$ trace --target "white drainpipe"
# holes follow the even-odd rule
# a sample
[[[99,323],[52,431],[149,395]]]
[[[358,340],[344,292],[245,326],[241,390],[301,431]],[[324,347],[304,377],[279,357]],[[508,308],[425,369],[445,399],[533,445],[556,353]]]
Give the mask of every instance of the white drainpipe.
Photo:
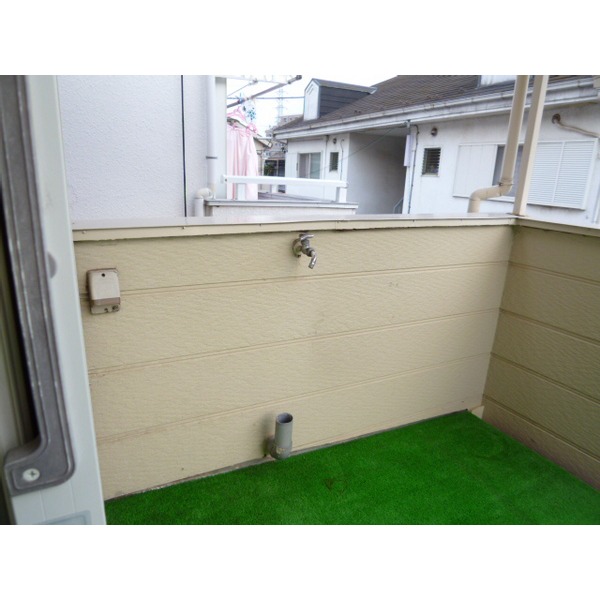
[[[217,136],[216,96],[216,80],[215,76],[205,76],[206,88],[207,116],[207,181],[208,185],[214,198],[216,193],[217,177],[217,164],[218,156],[216,140]]]
[[[500,181],[497,185],[476,190],[471,195],[469,200],[468,213],[479,213],[481,200],[504,195],[508,193],[512,187],[514,179],[514,173],[519,143],[519,138],[525,107],[526,98],[528,89],[529,75],[519,75],[516,79],[512,105],[509,121],[507,138]]]

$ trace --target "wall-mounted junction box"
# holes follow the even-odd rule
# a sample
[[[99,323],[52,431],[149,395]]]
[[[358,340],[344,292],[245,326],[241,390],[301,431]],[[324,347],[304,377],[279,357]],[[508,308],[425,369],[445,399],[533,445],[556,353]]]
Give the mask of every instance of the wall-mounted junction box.
[[[90,303],[90,309],[93,314],[98,314],[118,311],[120,307],[120,288],[119,284],[118,271],[114,268],[89,270],[87,273],[87,286]]]

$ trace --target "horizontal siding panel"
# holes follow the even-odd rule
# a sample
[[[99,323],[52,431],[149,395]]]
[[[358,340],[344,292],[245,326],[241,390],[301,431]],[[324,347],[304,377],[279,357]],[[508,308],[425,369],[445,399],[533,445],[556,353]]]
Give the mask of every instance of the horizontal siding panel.
[[[308,340],[301,342],[202,357],[197,359],[145,366],[90,375],[90,380],[97,434],[100,438],[122,434],[130,431],[242,409],[338,387],[345,387],[418,369],[428,368],[478,355],[489,356],[496,323],[496,311],[487,313],[382,330]]]
[[[497,308],[500,302],[506,265],[488,265],[457,269],[402,273],[389,273],[358,277],[305,279],[289,281],[165,291],[160,293],[124,294],[120,312],[100,315],[83,314],[88,365],[93,370],[175,358],[338,333],[393,325]]]
[[[484,420],[551,460],[595,488],[600,490],[600,461],[561,439],[496,404],[491,401],[487,401],[484,413]]]
[[[279,233],[176,238],[164,238],[75,243],[75,249],[80,293],[85,295],[85,275],[87,270],[114,267],[119,271],[121,292],[158,288],[295,277],[309,278],[322,275],[419,268],[460,264],[499,262],[508,261],[512,233],[509,227],[485,226],[411,229],[350,231],[316,231],[312,244],[318,254],[318,263],[314,270],[308,269],[308,258],[304,256],[299,259],[292,254],[292,244],[297,235],[293,233]]]
[[[583,394],[599,400],[600,396],[600,345],[587,341],[505,313],[500,314],[493,352],[506,360],[513,362]]]
[[[102,476],[108,498],[261,458],[276,413],[293,410],[297,422],[296,448],[308,448],[480,405],[512,240],[511,228],[502,226],[448,227],[317,232],[312,242],[319,258],[315,270],[308,269],[308,257],[295,258],[291,248],[297,233],[199,236],[75,243],[83,321]],[[88,269],[117,267],[122,291],[120,312],[91,316],[85,296],[85,274]]]
[[[503,430],[593,485],[600,486],[600,403],[600,310],[600,239],[596,237],[522,227],[516,229],[491,362],[484,397],[484,419]]]
[[[570,279],[560,276],[511,265],[508,271],[502,305],[504,309],[576,334],[600,340],[600,283],[596,284]]]
[[[559,437],[568,440],[576,446],[600,459],[600,404],[578,395],[562,387],[534,375],[515,366],[494,358],[491,360],[485,392],[486,396],[514,412],[537,424]]]
[[[512,254],[510,259],[512,263],[522,264],[537,268],[593,281],[600,282],[600,238],[588,236],[518,227],[516,231]]]
[[[421,373],[411,373],[392,379],[368,383],[351,389],[337,390],[284,402],[278,405],[227,414],[109,441],[100,441],[98,447],[104,495],[106,499],[166,484],[181,479],[261,458],[265,455],[265,441],[273,432],[275,415],[284,411],[294,414],[294,450],[317,447],[325,443],[369,433],[476,406],[480,403],[487,357],[466,360],[459,365],[450,365],[431,370],[425,378]]]

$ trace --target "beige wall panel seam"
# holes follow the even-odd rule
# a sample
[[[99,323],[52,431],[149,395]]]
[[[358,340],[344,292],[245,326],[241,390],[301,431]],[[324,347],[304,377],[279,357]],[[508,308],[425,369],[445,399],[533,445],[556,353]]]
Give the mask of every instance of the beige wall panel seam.
[[[600,461],[600,455],[587,445],[583,445],[574,441],[570,436],[566,436],[557,431],[553,428],[549,428],[538,421],[530,418],[521,411],[516,410],[512,407],[504,403],[497,398],[488,395],[484,395],[484,406],[488,407],[491,403],[509,412],[520,419],[561,441],[568,444],[575,449],[595,459]]]
[[[600,313],[597,309],[600,302],[600,284],[577,281],[568,281],[557,276],[530,272],[509,268],[507,279],[502,301],[502,310],[546,324],[561,330],[593,340],[600,340]]]
[[[76,260],[81,293],[85,294],[85,273],[89,269],[115,267],[122,273],[122,290],[178,286],[184,281],[186,285],[296,277],[308,280],[317,275],[393,270],[399,268],[416,268],[468,263],[508,261],[510,250],[511,232],[502,228],[483,231],[468,228],[442,231],[413,230],[407,235],[400,232],[354,232],[350,237],[326,231],[313,239],[319,258],[318,267],[313,271],[309,270],[305,261],[294,256],[291,249],[293,236],[279,234],[250,236],[244,239],[234,236],[219,239],[161,240],[102,242],[91,244],[75,244]]]
[[[569,389],[596,398],[600,397],[600,345],[553,329],[545,325],[539,324],[501,312],[493,349],[494,355],[524,366],[534,372],[561,383]]]
[[[551,269],[538,266],[534,266],[529,264],[516,262],[511,259],[508,264],[509,268],[509,272],[513,268],[516,270],[522,270],[532,274],[546,275],[549,277],[570,282],[578,282],[595,286],[600,286],[600,279],[585,277],[557,271]]]
[[[504,266],[474,268],[463,272],[449,271],[383,277],[355,282],[300,285],[290,284],[253,287],[251,293],[246,289],[231,290],[226,295],[220,289],[193,293],[173,292],[169,298],[141,296],[127,299],[117,313],[91,315],[88,310],[82,315],[89,369],[104,368],[200,353],[362,329],[496,308],[500,305],[504,272]]]
[[[494,382],[493,378],[490,372],[492,363],[499,363],[511,367],[517,371],[529,375],[538,380],[546,383],[572,396],[591,403],[595,405],[600,405],[600,399],[589,395],[583,392],[571,388],[561,382],[550,377],[535,371],[519,363],[513,361],[505,357],[496,354],[491,352],[490,369],[488,372],[488,382]]]
[[[108,500],[130,494],[200,478],[245,467],[272,461],[273,459],[265,457],[265,453],[257,454],[249,459],[242,459],[235,463],[210,458],[213,462],[201,463],[208,465],[198,470],[188,466],[187,461],[172,459],[165,476],[158,478],[155,473],[136,468],[136,464],[146,467],[142,459],[140,463],[135,451],[131,453],[135,464],[127,464],[128,450],[113,452],[113,447],[103,447],[99,450],[104,500]],[[350,432],[304,444],[294,444],[293,453],[303,453],[318,450],[325,446],[351,441],[358,438],[372,435],[391,429],[395,429],[448,414],[467,411],[476,406],[479,400],[466,398],[427,409],[402,417],[395,421],[385,420],[377,424],[354,429]],[[134,476],[129,476],[129,470],[135,471]]]
[[[499,320],[509,319],[521,322],[529,327],[535,327],[567,338],[575,342],[579,341],[594,347],[600,347],[600,339],[593,337],[589,337],[537,319],[505,309],[501,308],[499,312]]]
[[[600,459],[600,405],[555,387],[550,383],[538,379],[527,373],[521,372],[492,360],[484,396],[484,405],[490,400],[577,447],[583,451]]]
[[[413,369],[369,379],[364,379],[352,383],[325,387],[308,392],[301,392],[288,396],[278,396],[267,401],[248,404],[225,410],[218,410],[194,415],[176,420],[172,420],[141,428],[131,428],[116,434],[102,434],[102,426],[110,415],[98,415],[97,424],[97,438],[100,443],[107,443],[133,436],[144,435],[153,431],[171,430],[180,426],[199,422],[260,409],[267,410],[274,406],[284,403],[295,403],[301,400],[312,399],[329,393],[348,392],[368,385],[398,380],[398,386],[402,385],[401,380],[405,378],[413,378],[418,375],[429,376],[434,372],[449,368],[464,368],[465,364],[482,364],[487,365],[489,354],[477,354],[439,363],[434,365]],[[151,411],[151,406],[146,406],[144,411]],[[479,402],[481,399],[481,394],[479,394]]]
[[[345,232],[350,231],[420,230],[464,228],[501,227],[514,226],[517,221],[516,217],[493,214],[472,216],[466,214],[461,216],[449,215],[443,218],[413,217],[383,215],[347,215],[342,219],[332,220],[330,216],[311,220],[286,219],[266,222],[258,222],[243,223],[238,220],[234,223],[221,221],[217,218],[195,217],[151,220],[141,219],[132,219],[125,223],[121,220],[93,221],[79,221],[73,224],[72,231],[75,241],[111,241],[127,239],[155,239],[189,237],[236,236],[259,234],[288,232],[295,233],[308,230]],[[548,226],[544,221],[540,224],[532,221],[526,225],[531,227]]]
[[[498,314],[498,309],[488,309],[484,310],[449,315],[385,326],[371,327],[322,335],[317,335],[241,347],[177,356],[166,359],[151,360],[137,363],[133,362],[124,365],[95,368],[89,368],[89,374],[91,379],[114,373],[136,370],[200,360],[206,358],[226,356],[257,351],[262,351],[304,344],[308,342],[315,343],[322,341],[356,337],[380,332],[395,331],[400,335],[407,329],[422,326],[436,324],[442,325],[449,321],[468,319],[488,318],[497,320]]]
[[[460,360],[466,356],[483,355],[487,362],[496,322],[494,314],[477,319],[449,321],[442,326],[438,324],[413,329],[400,338],[395,331],[385,331],[363,336],[361,342],[348,344],[346,339],[332,339],[285,346],[268,350],[263,349],[205,358],[196,362],[172,363],[159,368],[155,366],[90,378],[91,389],[98,435],[229,410],[286,397],[306,394],[325,389],[402,373],[410,370],[432,367],[448,361]],[[440,338],[448,338],[450,342],[442,343]]]
[[[177,381],[198,385],[202,379],[227,375],[227,379],[220,382],[219,386],[229,389],[226,383],[251,376],[264,391],[265,384],[259,376],[268,377],[271,383],[279,378],[288,390],[294,383],[305,390],[312,385],[338,378],[344,374],[355,379],[396,372],[469,355],[485,353],[489,356],[497,317],[491,312],[410,326],[399,329],[385,329],[355,333],[350,336],[331,336],[266,347],[255,347],[237,351],[202,356],[197,359],[156,364],[91,375],[92,386],[104,385],[107,381],[116,386],[110,393],[124,392],[131,393],[130,386],[150,385],[152,390],[157,390],[162,385],[172,385],[173,392],[186,389],[175,385]],[[131,378],[131,385],[125,384]]]
[[[345,437],[350,433],[375,431],[385,422],[388,428],[439,414],[467,409],[480,404],[487,362],[486,357],[457,366],[453,365],[438,369],[436,376],[425,377],[420,373],[405,378],[403,387],[391,379],[367,384],[348,390],[338,390],[272,406],[266,409],[260,408],[154,431],[150,433],[125,437],[109,443],[100,441],[98,445],[103,482],[109,496],[131,492],[251,460],[265,455],[265,441],[273,432],[275,415],[284,410],[294,415],[294,444],[296,448],[321,445],[322,441]]]
[[[528,421],[488,399],[484,413],[484,420],[575,475],[595,488],[600,489],[600,461],[575,447],[571,443],[567,442],[544,430],[537,425]]]
[[[511,262],[549,270],[557,273],[594,281],[600,281],[600,238],[588,237],[571,233],[563,233],[531,229],[517,228],[510,258]]]
[[[210,290],[226,290],[234,288],[253,288],[264,285],[283,284],[296,284],[309,281],[315,284],[341,280],[364,279],[394,275],[430,273],[435,273],[445,271],[459,271],[490,267],[499,267],[505,270],[507,265],[506,261],[489,261],[487,262],[476,262],[439,266],[377,270],[365,272],[347,273],[324,275],[315,274],[309,278],[300,278],[296,276],[273,278],[263,278],[259,280],[244,280],[226,281],[214,283],[205,283],[173,285],[163,287],[120,290],[122,298],[185,292],[192,292]],[[85,292],[80,294],[80,299],[83,303],[88,301],[88,294]]]

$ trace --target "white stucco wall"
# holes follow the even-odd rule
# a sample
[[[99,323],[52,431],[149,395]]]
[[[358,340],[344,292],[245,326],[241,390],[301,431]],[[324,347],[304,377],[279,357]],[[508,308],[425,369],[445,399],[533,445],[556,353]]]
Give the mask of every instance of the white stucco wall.
[[[73,221],[92,219],[184,216],[185,201],[190,215],[194,193],[206,183],[206,117],[204,77],[184,76],[184,95],[185,127],[182,126],[182,101],[181,80],[180,76],[58,76],[58,83],[70,211]],[[184,129],[186,162],[186,194],[184,188],[183,135]]]
[[[348,145],[346,141],[347,135],[340,136],[322,136],[316,139],[304,140],[289,140],[286,154],[285,177],[299,177],[299,155],[307,153],[321,153],[321,159],[320,178],[330,180],[347,180],[347,162],[346,157]],[[315,185],[300,186],[286,185],[286,194],[303,196],[321,200],[332,201],[336,198],[336,189],[326,188],[315,183]],[[329,171],[329,158],[330,152],[339,152],[339,169],[335,171]],[[347,202],[355,202],[348,198]]]
[[[406,169],[403,165],[406,138],[381,135],[372,135],[353,133],[349,137],[348,184],[348,202],[358,203],[358,213],[367,214],[388,214],[393,212],[394,206],[404,197],[404,189]]]
[[[508,115],[420,124],[414,181],[410,210],[411,214],[446,213],[453,214],[467,212],[468,198],[453,195],[459,145],[487,143],[504,145],[506,141],[508,119]],[[544,112],[539,141],[590,140],[594,138],[560,128],[551,122],[552,115],[559,112],[563,123],[598,132],[600,131],[600,108],[597,104],[567,108],[549,108]],[[526,215],[535,218],[585,225],[589,225],[597,217],[600,181],[600,160],[596,151],[591,180],[584,209],[570,209],[529,204]],[[421,175],[421,169],[425,147],[441,147],[440,171],[438,175]],[[507,213],[512,211],[512,201],[490,200],[481,203],[481,212],[492,212]],[[520,140],[524,141],[527,121],[525,117]],[[478,187],[492,185],[497,182],[482,180]],[[437,127],[437,136],[431,136],[431,127]],[[489,165],[482,163],[482,171],[489,171]],[[406,202],[404,213],[409,210]]]
[[[405,138],[355,133],[344,133],[306,140],[289,140],[286,158],[286,177],[298,177],[299,155],[305,153],[321,153],[321,178],[331,180],[344,180],[348,182],[346,202],[358,204],[358,213],[367,214],[384,214],[391,213],[395,204],[402,198],[404,193],[405,169],[403,165]],[[335,200],[335,190],[315,186],[287,186],[287,193],[327,200]],[[339,152],[339,170],[329,172],[329,158],[331,152]]]

